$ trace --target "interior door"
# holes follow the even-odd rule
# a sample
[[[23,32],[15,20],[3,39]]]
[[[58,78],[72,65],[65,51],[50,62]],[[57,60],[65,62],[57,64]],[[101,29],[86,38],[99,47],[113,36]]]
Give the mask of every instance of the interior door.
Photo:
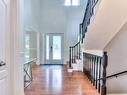
[[[8,0],[0,0],[0,95],[8,95],[8,88],[7,84],[8,86],[7,79],[8,78],[7,74],[6,59],[7,55],[6,57],[7,43],[7,38],[6,40],[7,36],[7,2],[6,1]]]
[[[58,33],[60,34],[56,33],[48,33],[50,34],[46,34],[45,39],[45,45],[46,43],[45,48],[45,52],[46,50],[45,55],[46,59],[45,57],[45,63],[48,64],[63,64],[63,53],[64,55],[63,50],[64,50],[63,46],[64,48],[63,43],[63,34]]]

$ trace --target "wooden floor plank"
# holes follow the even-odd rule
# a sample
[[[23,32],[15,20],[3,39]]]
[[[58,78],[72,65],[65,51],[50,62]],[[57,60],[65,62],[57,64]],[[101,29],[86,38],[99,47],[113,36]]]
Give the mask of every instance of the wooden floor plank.
[[[25,90],[25,95],[99,95],[97,91],[91,84],[89,80],[87,78],[82,72],[74,72],[73,74],[67,73],[66,69],[62,66],[56,65],[45,65],[47,66],[41,65],[43,66],[34,66],[33,71],[33,81],[31,85]]]

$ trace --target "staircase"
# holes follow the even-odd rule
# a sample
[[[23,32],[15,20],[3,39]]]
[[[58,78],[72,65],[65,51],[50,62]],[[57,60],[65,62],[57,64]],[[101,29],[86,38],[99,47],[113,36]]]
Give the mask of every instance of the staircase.
[[[79,26],[80,29],[79,34],[79,38],[80,36],[79,42],[74,45],[75,46],[70,46],[69,51],[69,65],[68,72],[81,71],[83,71],[86,76],[87,74],[87,76],[89,80],[93,86],[94,87],[97,89],[97,93],[98,91],[101,95],[105,95],[107,94],[106,81],[106,74],[107,60],[108,60],[107,56],[107,52],[104,52],[103,56],[98,56],[86,53],[83,53],[82,51],[82,47],[81,47],[84,41],[86,32],[87,32],[88,27],[91,21],[92,16],[94,15],[95,7],[98,2],[98,0],[88,0],[84,16],[83,21]]]
[[[80,45],[80,41],[74,46],[70,47],[70,51],[69,49],[70,53],[69,57],[70,55],[69,62],[69,68],[73,70],[68,70],[71,71],[82,71],[82,69],[81,65],[82,65],[81,61],[81,57],[80,53],[81,55]]]
[[[98,0],[88,0],[84,16],[83,21],[80,25],[79,23],[79,29],[80,27],[79,31],[80,29],[79,34],[79,38],[80,36],[79,40],[80,41],[73,46],[70,46],[70,48],[69,53],[70,51],[69,58],[69,67],[68,71],[70,72],[75,71],[83,71],[83,67],[82,54],[82,50],[81,46],[83,43],[85,36],[86,31],[87,33],[87,29],[90,23],[91,18],[94,14],[95,9],[94,9],[96,5],[98,2]]]
[[[87,5],[84,16],[83,22],[79,25],[80,29],[79,34],[80,38],[79,42],[74,45],[75,46],[70,46],[69,51],[70,51],[69,60],[69,66],[68,71],[71,72],[79,71],[83,71],[84,74],[87,75],[88,79],[91,83],[96,89],[100,94],[101,95],[127,95],[127,94],[108,94],[107,89],[107,81],[111,78],[113,79],[126,74],[127,72],[127,70],[122,72],[118,72],[118,73],[107,76],[107,72],[108,58],[107,52],[103,51],[102,50],[103,54],[102,56],[97,55],[93,53],[91,54],[82,50],[82,44],[83,46],[85,42],[83,41],[88,40],[88,37],[85,38],[85,36],[88,36],[88,28],[91,23],[91,19],[93,16],[95,12],[95,7],[99,0],[88,0]],[[95,51],[97,47],[95,45],[94,41],[96,40],[93,34],[90,38],[92,39],[91,45],[94,44],[94,49]],[[93,31],[97,29],[93,28],[95,29],[92,29],[91,33],[93,32],[100,33],[102,31]],[[112,6],[112,4],[115,2],[115,5],[120,5],[119,4],[117,0],[117,4],[115,1],[112,1],[111,8]],[[99,34],[95,37],[99,40],[101,39],[98,36]],[[97,24],[99,28],[101,26],[101,22],[99,25]],[[86,45],[85,48],[88,48],[88,44],[86,42],[87,47]],[[123,7],[121,5],[121,10],[123,8],[123,9],[124,11],[124,7]],[[106,36],[104,35],[108,32],[107,31],[102,35]],[[101,0],[107,4],[105,0]],[[109,37],[112,35],[105,35]],[[120,3],[121,4],[123,2],[119,1]],[[127,2],[127,1],[124,0],[124,2]],[[124,3],[124,6],[125,6],[126,3]],[[119,20],[122,21],[126,21],[124,20]],[[125,16],[123,15],[119,14],[122,16]],[[111,18],[114,18],[114,14],[113,17]],[[109,23],[108,21],[105,22]],[[116,13],[118,13],[117,10]],[[110,25],[111,27],[112,27],[112,25]],[[101,37],[102,39],[104,38],[102,37]],[[119,6],[115,6],[117,7]],[[126,13],[125,11],[124,13]],[[102,40],[101,42],[103,42]],[[101,46],[103,46],[102,44]],[[121,11],[122,13],[122,10]]]

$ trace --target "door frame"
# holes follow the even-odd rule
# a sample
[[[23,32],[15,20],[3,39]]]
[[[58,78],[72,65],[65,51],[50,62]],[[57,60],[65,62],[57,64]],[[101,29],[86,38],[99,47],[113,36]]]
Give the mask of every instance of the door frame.
[[[51,64],[51,61],[54,63],[52,64],[61,64],[59,63],[64,64],[63,62],[64,60],[64,44],[63,45],[62,43],[65,43],[64,42],[64,33],[45,33],[44,38],[44,64]],[[63,59],[59,60],[61,61],[57,60],[52,61],[54,60],[51,60],[48,62],[46,59],[46,35],[57,35],[61,35],[62,39],[61,48],[62,46],[63,48],[61,50],[61,58]],[[53,37],[54,36],[52,36],[52,37]],[[51,40],[52,40],[52,39],[51,38]],[[51,42],[50,43],[51,45]],[[51,56],[50,55],[50,57],[51,57]]]
[[[6,75],[7,80],[6,78],[7,85],[6,88],[7,86],[6,90],[7,88],[6,92],[8,92],[5,94],[9,95],[10,93],[10,0],[2,0],[2,1],[6,8],[6,18],[7,16],[6,20],[5,24],[6,22],[6,31],[7,31],[5,35],[6,35],[5,40],[6,38],[5,43],[6,47],[5,48],[6,52],[5,50],[5,60],[2,61],[5,61],[6,65],[3,67],[1,67],[1,70],[7,71],[4,73],[8,75]]]
[[[10,85],[9,90],[9,95],[25,95],[24,92],[24,77],[23,72],[24,74],[23,70],[24,56],[24,37],[23,20],[23,3],[24,5],[23,1],[25,0],[4,0],[6,1],[10,1],[9,14],[8,13],[9,17],[9,28],[10,26],[9,30],[10,32],[9,36],[10,38],[9,43],[10,43],[9,45],[9,49],[8,47],[10,54],[8,55],[10,59],[9,62],[10,65],[9,66],[10,69],[9,70],[10,81],[9,82]]]

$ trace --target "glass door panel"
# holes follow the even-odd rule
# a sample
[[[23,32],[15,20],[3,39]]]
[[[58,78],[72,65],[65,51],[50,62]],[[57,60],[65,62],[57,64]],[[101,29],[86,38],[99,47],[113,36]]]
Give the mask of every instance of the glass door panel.
[[[46,35],[46,60],[49,60],[49,53],[50,49],[49,42],[49,35]]]
[[[53,60],[61,60],[61,39],[62,41],[61,36],[53,36],[53,48],[52,46],[53,50]]]

